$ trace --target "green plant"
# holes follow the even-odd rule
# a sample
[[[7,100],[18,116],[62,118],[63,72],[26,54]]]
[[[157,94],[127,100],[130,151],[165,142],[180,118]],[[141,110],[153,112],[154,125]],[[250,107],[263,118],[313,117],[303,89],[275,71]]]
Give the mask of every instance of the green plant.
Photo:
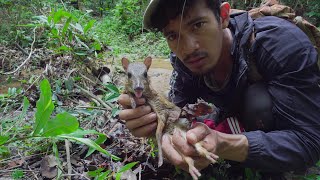
[[[28,24],[28,26],[43,26],[46,30],[45,35],[48,36],[48,42],[47,46],[50,48],[53,48],[56,54],[69,54],[76,58],[83,59],[87,56],[91,56],[93,55],[97,56],[98,52],[102,50],[102,44],[97,37],[90,33],[90,31],[94,25],[94,23],[97,21],[92,19],[82,25],[81,24],[79,19],[71,12],[66,11],[62,9],[54,10],[54,8],[48,16],[43,15],[39,16],[34,16],[35,20],[34,24]]]
[[[117,102],[119,95],[120,97],[121,91],[117,86],[113,85],[115,84],[107,83],[109,84],[104,84],[104,87],[109,91],[101,90],[105,92],[104,101],[107,102],[111,103],[112,102]],[[118,108],[120,107],[114,106],[112,107],[112,117],[114,117],[119,114],[120,109]]]
[[[16,171],[15,169],[12,173],[13,180],[14,179],[20,179],[24,176],[24,172],[22,170],[18,169]]]
[[[66,139],[88,145],[91,148],[88,153],[92,153],[95,149],[111,157],[115,160],[119,160],[119,158],[110,154],[110,153],[100,147],[97,143],[103,142],[106,138],[106,136],[93,130],[84,130],[79,127],[79,123],[77,119],[73,116],[66,112],[60,113],[53,118],[50,117],[54,109],[54,106],[51,98],[52,96],[51,88],[48,80],[43,80],[40,84],[40,90],[41,92],[39,100],[37,102],[37,109],[35,115],[35,122],[34,122],[31,134],[27,133],[23,135],[11,131],[12,127],[5,132],[1,132],[0,137],[0,149],[5,149],[5,145],[29,139],[43,139],[62,140]],[[20,115],[20,120],[24,117],[30,104],[26,97],[24,98],[23,109]],[[96,142],[88,138],[83,138],[83,136],[89,134],[93,134],[98,136]]]
[[[133,163],[129,163],[122,167],[116,174],[116,180],[120,180],[121,178],[122,173],[128,170],[133,168],[138,162],[131,162]]]

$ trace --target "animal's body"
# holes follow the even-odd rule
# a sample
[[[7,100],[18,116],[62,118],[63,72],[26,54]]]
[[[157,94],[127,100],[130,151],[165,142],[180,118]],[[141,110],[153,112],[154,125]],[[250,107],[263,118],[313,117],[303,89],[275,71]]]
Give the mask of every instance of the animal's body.
[[[179,130],[185,138],[187,130],[191,127],[191,122],[184,118],[180,118],[181,109],[171,102],[164,97],[158,94],[150,85],[150,81],[147,72],[151,65],[152,59],[148,56],[143,63],[139,62],[129,63],[128,59],[122,57],[122,65],[127,74],[127,81],[125,85],[125,89],[126,93],[132,96],[139,98],[143,96],[156,114],[158,119],[157,121],[158,123],[156,131],[156,140],[158,148],[158,158],[159,156],[158,166],[161,166],[163,163],[163,157],[161,145],[161,141],[163,134],[167,133],[172,135],[174,131]],[[218,157],[212,153],[208,152],[199,142],[194,145],[200,155],[205,157],[213,163],[215,163]],[[180,153],[189,166],[189,171],[193,178],[196,179],[201,175],[199,171],[194,167],[194,162],[192,158],[185,156],[181,153]],[[133,99],[131,101],[132,109],[136,106]]]

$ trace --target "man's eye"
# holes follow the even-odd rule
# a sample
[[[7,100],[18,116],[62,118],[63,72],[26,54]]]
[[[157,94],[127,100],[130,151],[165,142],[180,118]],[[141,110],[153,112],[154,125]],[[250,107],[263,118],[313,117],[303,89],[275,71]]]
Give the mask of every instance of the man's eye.
[[[176,40],[177,36],[176,34],[170,34],[172,35],[168,35],[167,38],[166,36],[167,40],[172,41]]]
[[[194,29],[199,29],[206,23],[203,22],[199,22],[194,24]]]

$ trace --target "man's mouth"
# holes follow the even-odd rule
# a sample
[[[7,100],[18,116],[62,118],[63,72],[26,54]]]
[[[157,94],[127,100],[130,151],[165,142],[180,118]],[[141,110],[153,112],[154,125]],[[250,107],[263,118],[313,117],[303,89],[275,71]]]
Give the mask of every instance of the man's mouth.
[[[194,57],[189,59],[186,63],[190,65],[190,66],[197,67],[202,65],[203,63],[203,59],[206,57],[204,56],[197,56],[199,57]]]
[[[205,57],[193,57],[195,58],[191,58],[187,63],[192,64],[196,63],[204,58]]]

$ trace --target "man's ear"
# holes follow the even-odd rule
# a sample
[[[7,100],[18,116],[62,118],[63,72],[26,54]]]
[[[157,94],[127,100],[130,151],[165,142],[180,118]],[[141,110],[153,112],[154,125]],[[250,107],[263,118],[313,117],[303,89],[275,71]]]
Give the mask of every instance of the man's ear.
[[[147,69],[149,69],[151,65],[152,61],[152,59],[149,55],[149,57],[145,58],[144,63],[146,65]]]
[[[231,7],[229,3],[227,2],[225,2],[221,4],[220,9],[220,19],[223,30],[224,29],[228,27],[230,18],[230,11]]]
[[[126,72],[129,64],[130,64],[129,60],[125,57],[123,57],[121,61],[122,63],[123,68]]]

